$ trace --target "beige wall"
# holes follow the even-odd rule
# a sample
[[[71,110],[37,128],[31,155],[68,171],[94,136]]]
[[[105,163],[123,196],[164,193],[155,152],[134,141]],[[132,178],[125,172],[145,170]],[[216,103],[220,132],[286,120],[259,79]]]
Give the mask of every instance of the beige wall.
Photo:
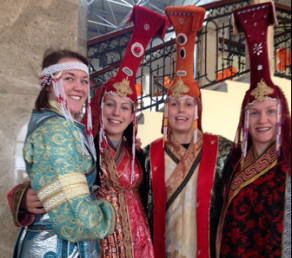
[[[234,140],[239,120],[241,106],[245,92],[249,89],[249,84],[228,81],[228,93],[206,90],[202,90],[203,106],[203,130],[206,132],[221,135],[231,140]],[[156,139],[162,137],[161,133],[162,113],[143,112],[145,117],[145,125],[139,125],[138,137],[141,138],[144,147]],[[283,90],[288,100],[290,109],[291,112],[291,81],[284,79],[274,77],[273,79],[274,83],[280,86]]]
[[[0,122],[0,228],[1,232],[0,237],[0,258],[8,258],[12,257],[12,252],[17,235],[18,230],[13,225],[6,198],[8,191],[16,184],[23,181],[26,176],[24,172],[24,165],[22,159],[22,146],[25,135],[25,126],[27,125],[35,99],[39,91],[38,81],[38,77],[41,71],[41,60],[44,52],[48,47],[61,48],[69,48],[73,50],[81,49],[86,54],[84,46],[85,42],[84,37],[79,37],[79,35],[84,35],[84,27],[80,29],[78,25],[79,5],[79,0],[16,0],[12,1],[8,0],[1,0],[0,9]]]

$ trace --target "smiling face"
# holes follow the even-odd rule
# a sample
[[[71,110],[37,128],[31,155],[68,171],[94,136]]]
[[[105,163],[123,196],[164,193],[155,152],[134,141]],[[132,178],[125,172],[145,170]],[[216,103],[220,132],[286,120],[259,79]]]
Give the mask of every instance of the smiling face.
[[[133,120],[133,110],[131,102],[120,97],[112,94],[107,94],[105,100],[103,111],[103,116],[106,134],[110,139],[112,141],[121,141],[125,130],[131,124]]]
[[[83,105],[86,101],[88,97],[89,91],[89,84],[90,82],[89,77],[85,72],[78,70],[70,70],[68,71],[63,71],[61,77],[62,78],[65,95],[68,103],[71,114],[74,115],[78,114],[81,112]],[[58,63],[74,62],[78,62],[82,63],[81,61],[77,59],[65,58],[61,59]],[[55,99],[52,87],[51,86],[51,90],[50,99]]]
[[[276,141],[277,129],[277,120],[278,106],[278,102],[273,100],[267,100],[262,102],[257,102],[250,106],[249,111],[250,109],[250,119],[249,132],[252,138],[253,144],[256,149],[260,149],[264,151],[274,142]]]
[[[170,126],[173,133],[178,134],[188,134],[193,135],[194,125],[195,107],[194,100],[190,98],[186,98],[184,99],[169,99],[168,106],[169,126]]]

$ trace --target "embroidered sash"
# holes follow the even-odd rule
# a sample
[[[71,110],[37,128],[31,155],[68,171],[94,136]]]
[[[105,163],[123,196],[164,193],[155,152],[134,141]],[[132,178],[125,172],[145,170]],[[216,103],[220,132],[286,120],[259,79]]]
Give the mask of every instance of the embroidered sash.
[[[178,187],[173,194],[168,200],[166,204],[166,210],[168,210],[175,200],[180,194],[186,186],[192,177],[196,169],[200,162],[202,155],[202,149],[191,167],[185,178]],[[168,154],[173,160],[175,162],[178,164],[179,164],[179,160],[171,153],[170,149],[166,146],[165,150]]]
[[[128,214],[126,199],[123,191],[119,192],[122,188],[119,179],[121,175],[126,171],[123,170],[128,167],[127,163],[131,160],[125,146],[123,142],[120,143],[117,150],[108,138],[108,144],[109,148],[104,149],[104,154],[103,161],[107,169],[102,171],[101,178],[102,187],[98,190],[101,198],[105,198],[110,201],[114,208],[117,214],[117,221],[115,233],[106,238],[101,241],[101,257],[133,257],[132,236],[131,233],[130,222]]]
[[[178,164],[174,170],[169,178],[166,183],[166,200],[168,204],[171,204],[178,196],[186,185],[186,184],[190,179],[200,161],[201,156],[201,152],[203,144],[203,134],[199,131],[198,140],[198,149],[195,153],[193,142],[187,150],[179,143],[177,141],[171,134],[169,139],[166,143],[166,147],[165,152]],[[162,160],[165,162],[165,159]]]
[[[232,201],[241,190],[268,172],[268,171],[278,164],[278,154],[274,145],[263,155],[256,160],[255,155],[251,149],[248,154],[248,155],[244,164],[243,170],[238,173],[233,180],[230,187],[228,198],[228,207]]]

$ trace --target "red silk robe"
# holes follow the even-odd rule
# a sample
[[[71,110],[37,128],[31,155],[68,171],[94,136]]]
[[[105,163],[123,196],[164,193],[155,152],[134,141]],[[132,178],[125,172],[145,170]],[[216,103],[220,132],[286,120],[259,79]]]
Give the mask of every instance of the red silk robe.
[[[147,220],[138,190],[143,180],[143,172],[138,162],[135,163],[135,178],[133,183],[131,185],[131,170],[132,154],[130,149],[125,146],[126,143],[121,143],[116,151],[115,147],[109,142],[110,147],[104,150],[103,161],[106,167],[101,176],[101,187],[97,192],[98,198],[102,198],[108,200],[115,208],[117,215],[117,224],[114,234],[105,239],[100,241],[100,257],[107,258],[111,257],[116,258],[124,257],[129,258],[154,258],[154,252],[148,224]]]

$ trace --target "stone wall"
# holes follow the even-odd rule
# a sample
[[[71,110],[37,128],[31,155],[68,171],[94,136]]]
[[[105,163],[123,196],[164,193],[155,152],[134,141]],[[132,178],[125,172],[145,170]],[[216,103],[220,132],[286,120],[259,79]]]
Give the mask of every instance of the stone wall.
[[[1,258],[11,258],[18,231],[13,225],[7,202],[6,195],[13,186],[23,181],[26,177],[24,170],[24,165],[21,157],[22,153],[21,149],[26,132],[25,128],[29,120],[32,108],[39,90],[38,82],[38,78],[41,71],[41,61],[45,50],[49,48],[68,48],[72,50],[78,50],[86,54],[86,39],[79,37],[80,33],[84,34],[84,28],[79,29],[80,22],[78,18],[80,10],[80,0],[16,0],[12,1],[8,0],[1,0],[0,9],[0,129],[0,228],[1,232],[0,237],[0,254]],[[82,18],[86,19],[85,14]]]

